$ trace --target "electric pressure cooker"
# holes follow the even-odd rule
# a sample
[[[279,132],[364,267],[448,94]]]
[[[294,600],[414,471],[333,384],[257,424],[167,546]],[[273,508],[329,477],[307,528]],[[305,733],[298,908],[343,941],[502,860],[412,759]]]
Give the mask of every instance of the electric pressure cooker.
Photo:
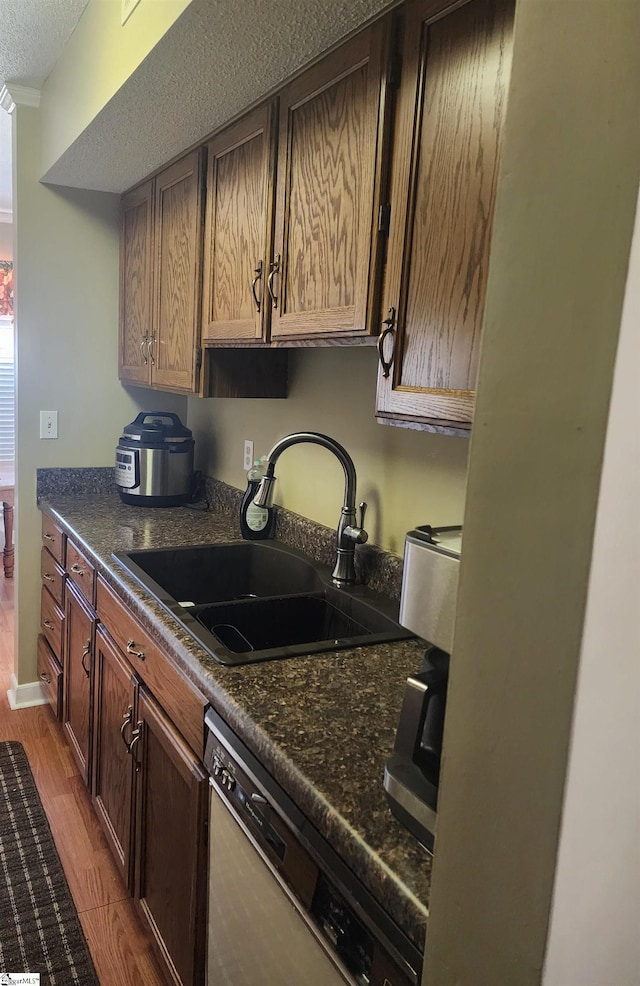
[[[133,422],[125,427],[116,449],[115,480],[121,498],[125,503],[144,506],[175,506],[186,502],[191,499],[193,487],[193,455],[194,443],[191,430],[182,425],[179,417],[174,412],[140,412]]]

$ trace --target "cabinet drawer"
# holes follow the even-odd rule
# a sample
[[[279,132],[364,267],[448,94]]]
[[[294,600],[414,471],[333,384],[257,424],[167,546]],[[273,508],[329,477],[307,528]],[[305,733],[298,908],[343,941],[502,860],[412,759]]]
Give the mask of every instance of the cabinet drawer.
[[[41,627],[42,631],[58,660],[62,662],[62,631],[64,620],[64,615],[47,589],[43,586],[41,592]]]
[[[65,559],[65,536],[49,515],[43,514],[42,519],[42,535],[43,543],[59,565],[64,567]]]
[[[93,608],[95,595],[95,571],[92,565],[83,554],[72,542],[67,541],[66,561],[67,575],[87,601]]]
[[[204,712],[208,703],[195,687],[151,639],[146,632],[102,579],[97,577],[97,610],[99,619],[127,658],[135,673],[148,687],[197,756],[202,757],[204,746]]]
[[[62,668],[44,636],[40,634],[38,638],[37,659],[37,669],[39,678],[56,718],[60,719],[62,712]]]
[[[43,584],[54,598],[59,607],[63,609],[64,597],[64,587],[65,573],[63,569],[55,560],[47,548],[43,547],[41,551],[41,576]]]

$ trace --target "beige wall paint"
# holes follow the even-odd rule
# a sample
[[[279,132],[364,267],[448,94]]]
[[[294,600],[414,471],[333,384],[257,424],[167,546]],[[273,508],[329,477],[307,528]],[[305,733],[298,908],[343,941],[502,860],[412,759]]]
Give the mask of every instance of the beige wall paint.
[[[267,453],[278,439],[294,431],[324,432],[341,443],[353,458],[358,476],[358,498],[368,503],[366,526],[372,542],[402,555],[405,532],[419,523],[454,524],[462,522],[469,440],[379,425],[374,421],[377,356],[374,348],[298,350],[289,352],[289,398],[279,401],[189,400],[189,423],[196,441],[196,466],[239,489],[247,486],[242,457],[244,439],[254,440],[256,456]],[[288,449],[278,462],[274,502],[332,528],[337,526],[343,497],[344,477],[340,464],[330,452],[316,446],[302,445]]]
[[[40,519],[36,505],[36,468],[111,465],[122,426],[159,397],[141,389],[126,391],[117,380],[119,200],[115,195],[49,187],[40,184],[37,152],[40,138],[40,115],[37,109],[19,106],[14,111],[15,182],[14,193],[14,220],[16,224],[17,451],[16,572],[17,605],[16,661],[19,683],[36,679],[36,640],[39,623],[40,595],[39,587]],[[46,441],[39,440],[39,410],[59,410],[59,439]],[[162,395],[162,404],[185,414],[186,400]]]
[[[541,980],[552,891],[606,423],[640,171],[640,134],[637,93],[640,89],[640,7],[635,0],[584,0],[580,4],[543,0],[519,0],[516,17],[513,65],[489,276],[477,410],[470,452],[463,552],[444,745],[444,761],[424,981],[442,986],[537,986]],[[590,894],[590,859],[583,858],[583,893]],[[582,980],[566,979],[562,986],[580,986]]]
[[[11,260],[13,256],[13,228],[11,223],[0,222],[0,260]]]
[[[40,151],[41,174],[47,171],[99,113],[135,70],[192,0],[141,0],[125,24],[121,24],[121,0],[90,0],[60,59],[50,74],[42,93],[42,138]]]

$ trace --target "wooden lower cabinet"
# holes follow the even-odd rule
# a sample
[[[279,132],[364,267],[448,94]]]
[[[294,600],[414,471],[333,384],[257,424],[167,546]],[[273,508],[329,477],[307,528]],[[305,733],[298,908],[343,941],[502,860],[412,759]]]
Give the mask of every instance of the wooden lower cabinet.
[[[91,782],[91,733],[93,654],[96,616],[75,588],[69,585],[66,592],[65,622],[66,642],[64,650],[64,684],[63,725],[83,778],[88,787]]]
[[[180,986],[202,986],[205,980],[207,860],[206,851],[206,831],[208,808],[208,778],[200,761],[158,703],[153,698],[105,628],[100,624],[96,632],[95,657],[93,755],[93,804],[129,892],[134,896],[139,914],[151,932],[169,981]]]
[[[135,895],[141,912],[155,937],[174,982],[178,984],[203,984],[205,979],[206,894],[207,881],[206,826],[208,807],[208,778],[201,764],[152,697],[140,686],[138,694],[137,720],[141,727],[141,740],[136,753],[139,768],[136,793],[136,878]]]
[[[137,691],[137,679],[101,626],[96,631],[95,660],[93,794],[93,804],[119,867],[124,883],[129,891],[133,892],[133,822],[134,792],[133,737]]]

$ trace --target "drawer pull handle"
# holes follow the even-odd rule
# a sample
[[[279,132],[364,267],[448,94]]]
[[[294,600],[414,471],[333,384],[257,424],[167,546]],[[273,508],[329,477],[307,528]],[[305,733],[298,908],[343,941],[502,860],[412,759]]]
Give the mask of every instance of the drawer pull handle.
[[[141,737],[143,725],[143,721],[138,721],[135,728],[132,733],[132,737],[131,741],[128,745],[128,753],[132,754],[135,746],[137,744]]]
[[[133,656],[141,660],[145,660],[145,652],[137,649],[136,648],[134,639],[130,639],[127,644],[126,653]]]
[[[56,626],[50,621],[46,619],[44,620],[43,621],[43,627],[52,631],[56,631]]]
[[[85,661],[86,657],[90,655],[91,645],[90,639],[88,639],[85,644],[85,647],[81,656],[81,664],[86,676],[89,677],[91,672],[91,668],[86,666]]]
[[[48,533],[44,533],[43,536],[44,539],[53,542],[55,542],[56,538],[52,535]]]
[[[55,577],[48,573],[43,573],[43,579],[47,581],[52,583],[55,582]]]
[[[381,323],[387,327],[383,329],[378,337],[377,344],[379,359],[383,377],[388,379],[394,360],[395,340],[394,329],[396,312],[394,308],[390,308],[388,312],[388,317]],[[389,360],[385,359],[384,352],[384,344],[387,337],[391,336],[392,342],[392,347]]]
[[[273,286],[273,280],[275,275],[280,273],[280,254],[276,254],[275,257],[274,262],[270,264],[270,272],[267,279],[267,288],[272,301],[272,306],[275,310],[278,306],[278,296],[274,293]]]
[[[71,565],[71,571],[75,574],[82,576],[85,574],[85,570],[80,567],[78,563],[75,563]]]
[[[122,724],[120,728],[120,733],[125,746],[127,748],[127,752],[130,752],[130,744],[127,740],[125,736],[125,731],[127,727],[131,725],[133,712],[133,709],[131,705],[129,705],[127,711],[124,715]]]
[[[40,677],[45,683],[50,684],[51,684],[51,679],[49,675],[45,672],[40,672]]]
[[[251,289],[257,312],[259,313],[261,309],[261,301],[257,294],[256,287],[258,282],[262,279],[263,271],[263,263],[261,259],[254,271],[255,276],[252,282]]]

